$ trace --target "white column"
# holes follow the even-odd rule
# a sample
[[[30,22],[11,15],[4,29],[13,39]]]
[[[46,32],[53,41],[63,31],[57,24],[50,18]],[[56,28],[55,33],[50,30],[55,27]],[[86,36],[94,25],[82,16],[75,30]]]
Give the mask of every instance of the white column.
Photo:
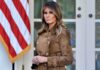
[[[86,70],[95,70],[95,1],[97,0],[87,0],[87,8],[86,6],[87,10],[87,17],[86,15],[87,19],[87,25],[86,23],[87,33],[86,31],[87,37],[86,36],[87,42],[86,50],[87,48],[86,53],[87,53],[86,56],[87,60],[86,61]],[[92,14],[93,18],[92,16],[90,19],[89,14]]]
[[[76,70],[86,70],[86,1],[88,0],[76,0]],[[77,17],[77,15],[79,15],[80,13],[80,17]],[[79,11],[79,9],[80,9],[80,10]]]

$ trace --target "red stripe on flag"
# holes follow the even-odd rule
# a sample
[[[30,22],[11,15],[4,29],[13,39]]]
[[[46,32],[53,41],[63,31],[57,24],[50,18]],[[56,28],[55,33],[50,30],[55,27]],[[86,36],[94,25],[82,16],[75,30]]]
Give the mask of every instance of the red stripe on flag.
[[[24,8],[21,3],[20,0],[12,0],[15,6],[23,20],[29,32],[30,32],[30,24],[29,19]]]
[[[16,55],[16,53],[10,42],[10,40],[5,31],[1,24],[0,25],[0,34],[5,42],[7,46],[8,52],[9,50],[9,54],[13,57],[17,56]]]
[[[17,26],[11,15],[11,14],[7,6],[3,0],[2,2],[2,6],[0,6],[1,9],[8,20],[10,25],[11,25],[11,28],[13,32],[19,43],[22,49],[26,48],[28,44],[27,44],[22,35],[20,32],[20,31]]]
[[[0,7],[2,4],[3,0],[0,0]]]

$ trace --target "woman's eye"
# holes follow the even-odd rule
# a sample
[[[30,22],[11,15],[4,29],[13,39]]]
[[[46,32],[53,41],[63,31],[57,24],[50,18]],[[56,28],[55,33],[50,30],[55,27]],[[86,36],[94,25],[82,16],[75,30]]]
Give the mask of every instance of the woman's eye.
[[[53,12],[51,11],[48,13],[53,14]]]
[[[51,11],[47,12],[42,12],[45,14],[53,14],[53,12]]]
[[[47,14],[47,12],[44,12],[44,14]]]

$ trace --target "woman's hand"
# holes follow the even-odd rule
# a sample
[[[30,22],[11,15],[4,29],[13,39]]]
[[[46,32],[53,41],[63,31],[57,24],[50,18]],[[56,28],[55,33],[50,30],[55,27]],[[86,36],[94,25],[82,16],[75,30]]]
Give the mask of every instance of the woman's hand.
[[[32,61],[34,65],[35,64],[43,63],[47,62],[47,57],[41,56],[34,56]]]

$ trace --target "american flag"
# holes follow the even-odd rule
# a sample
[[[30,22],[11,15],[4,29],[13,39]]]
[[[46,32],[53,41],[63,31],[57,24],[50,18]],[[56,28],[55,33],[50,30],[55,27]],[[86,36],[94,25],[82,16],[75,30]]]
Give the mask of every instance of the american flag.
[[[30,31],[30,27],[29,16],[29,5],[28,0],[0,0],[0,39],[1,41],[4,45],[11,61],[12,62],[13,62],[24,54],[29,50],[30,46],[30,33],[31,35]]]

